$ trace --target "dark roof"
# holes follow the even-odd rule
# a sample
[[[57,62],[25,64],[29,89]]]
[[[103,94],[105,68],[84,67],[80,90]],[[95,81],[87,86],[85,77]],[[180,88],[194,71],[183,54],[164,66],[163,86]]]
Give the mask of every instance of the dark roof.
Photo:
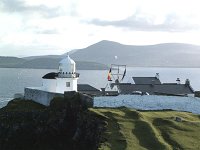
[[[94,92],[101,91],[97,89],[88,84],[78,84],[77,87],[77,89],[79,92],[84,91],[92,91]]]
[[[114,86],[115,85],[120,85],[118,84],[123,85],[131,85],[131,83],[111,83],[110,85],[112,89]]]
[[[135,84],[127,85],[119,84],[120,94],[130,94],[134,91],[138,91],[147,92],[150,94],[159,94],[176,95],[181,95],[190,94],[194,94],[194,92],[190,85],[180,84],[159,84],[155,85],[145,84]]]
[[[58,78],[58,73],[52,72],[50,73],[48,73],[41,78],[46,79],[56,79],[57,76]]]
[[[155,77],[132,77],[136,85],[137,84],[161,84],[161,83],[159,79]]]

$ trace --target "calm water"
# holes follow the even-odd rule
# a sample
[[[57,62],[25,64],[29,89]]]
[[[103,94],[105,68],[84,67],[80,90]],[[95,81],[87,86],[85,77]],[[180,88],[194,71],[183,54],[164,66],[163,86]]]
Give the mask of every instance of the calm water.
[[[41,69],[24,69],[4,68],[0,68],[0,101],[6,101],[13,97],[14,93],[23,93],[24,89],[24,87],[41,86],[42,82],[42,76],[49,72],[55,71],[57,70]],[[178,77],[180,78],[182,83],[184,83],[185,79],[189,78],[191,82],[192,87],[196,90],[200,90],[200,68],[148,68],[137,67],[133,68],[127,68],[127,74],[124,80],[124,82],[132,82],[132,76],[154,76],[158,71],[160,74],[160,80],[163,82],[175,82],[176,78]],[[80,77],[78,81],[80,83],[87,83],[97,88],[105,87],[105,86],[107,82],[107,75],[108,71],[102,70],[79,70],[81,71],[76,71],[80,73]]]
[[[58,70],[40,69],[24,69],[6,68],[0,68],[0,99],[5,98],[12,98],[15,93],[23,93],[24,89],[24,87],[37,87],[42,85],[42,76],[46,74],[46,73],[53,72],[57,71]],[[105,87],[107,74],[107,71],[103,70],[93,71],[95,70],[79,70],[81,71],[76,71],[80,73],[80,79],[77,81],[80,83],[86,83],[90,84],[95,87],[99,88],[101,87]]]

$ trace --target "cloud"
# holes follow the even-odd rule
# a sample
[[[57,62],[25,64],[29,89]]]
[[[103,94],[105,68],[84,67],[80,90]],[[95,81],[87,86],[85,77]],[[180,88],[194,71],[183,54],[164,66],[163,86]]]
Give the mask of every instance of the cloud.
[[[35,33],[40,34],[58,34],[59,32],[55,29],[49,29],[45,30],[37,29],[35,32]]]
[[[67,50],[85,47],[101,40],[108,40],[120,42],[126,44],[153,44],[163,42],[171,42],[200,43],[200,32],[199,28],[200,24],[200,17],[199,0],[193,0],[190,1],[186,0],[181,1],[181,6],[179,0],[170,0],[166,1],[154,0],[144,0],[140,1],[136,0],[108,0],[95,1],[93,0],[24,0],[0,0],[0,16],[1,20],[0,37],[0,55],[25,55],[45,54],[56,53],[53,49],[60,50],[67,49]],[[48,50],[44,49],[48,46]],[[34,52],[33,54],[29,51]]]
[[[153,16],[149,16],[141,14],[135,14],[125,19],[116,21],[112,21],[96,19],[93,19],[89,21],[85,21],[87,22],[85,23],[92,24],[99,26],[111,26],[123,28],[126,28],[130,30],[141,31],[156,31],[175,32],[181,32],[193,30],[198,29],[200,29],[200,26],[197,24],[193,24],[187,21],[188,19],[189,18],[185,18],[185,20],[175,14],[171,13],[164,17],[163,21],[159,23],[156,23],[156,18]]]
[[[27,5],[24,1],[20,0],[1,0],[0,2],[1,10],[5,11],[3,12],[12,13],[23,13],[23,15],[24,15],[30,14],[37,13],[43,16],[44,17],[49,18],[56,17],[62,14],[61,9],[58,8],[60,7],[50,8],[46,6],[41,4],[42,5],[36,5],[30,6],[32,5]]]
[[[24,56],[28,56],[41,55],[50,54],[54,55],[59,54],[64,54],[62,53],[66,52],[58,47],[52,45],[38,44],[23,45],[22,47],[22,45],[10,44],[2,44],[4,45],[0,45],[0,52],[1,56],[15,56],[19,57]]]

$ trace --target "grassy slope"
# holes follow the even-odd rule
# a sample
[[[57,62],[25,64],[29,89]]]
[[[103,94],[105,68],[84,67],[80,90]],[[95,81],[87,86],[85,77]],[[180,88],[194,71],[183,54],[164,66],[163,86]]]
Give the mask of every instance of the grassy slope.
[[[172,149],[200,149],[200,116],[185,112],[169,111],[137,111],[132,109],[122,108],[113,109],[105,108],[107,109],[102,108],[94,109],[90,109],[90,110],[100,115],[105,117],[107,124],[107,129],[103,136],[107,140],[101,144],[100,150],[130,150],[134,149],[135,150],[139,149],[158,150],[167,149],[165,150]],[[176,122],[174,117],[180,117],[184,120],[181,122]]]

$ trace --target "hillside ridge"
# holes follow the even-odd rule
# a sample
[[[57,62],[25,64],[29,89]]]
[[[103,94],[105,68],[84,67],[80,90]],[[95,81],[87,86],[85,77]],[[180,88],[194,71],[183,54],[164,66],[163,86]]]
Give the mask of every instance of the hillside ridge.
[[[164,43],[152,45],[127,45],[116,42],[104,40],[81,49],[76,49],[69,52],[71,58],[78,62],[82,62],[77,66],[81,66],[83,62],[87,62],[87,66],[91,61],[90,66],[94,63],[94,67],[87,67],[94,69],[101,69],[103,65],[105,70],[107,67],[105,66],[110,66],[110,64],[124,64],[128,66],[143,67],[200,67],[200,46],[196,45],[181,43]],[[58,64],[59,60],[63,59],[68,53],[64,53],[63,55],[55,55],[33,56],[21,58],[16,58],[16,63],[9,64],[12,62],[10,57],[5,57],[9,60],[7,61],[0,56],[0,67],[4,67],[41,68],[55,68]],[[38,62],[41,65],[37,65]]]

